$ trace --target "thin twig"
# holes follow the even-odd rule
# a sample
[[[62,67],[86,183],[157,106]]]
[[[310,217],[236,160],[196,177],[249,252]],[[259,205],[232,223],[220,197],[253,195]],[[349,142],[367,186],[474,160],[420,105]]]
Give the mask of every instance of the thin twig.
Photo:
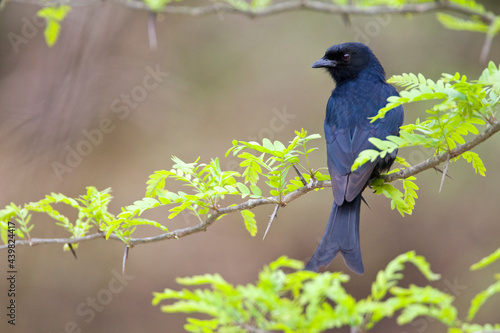
[[[292,165],[297,174],[299,178],[303,184],[304,186],[308,184],[307,183],[303,176],[298,169],[294,163],[293,165]]]
[[[436,166],[432,168],[435,170],[435,171],[440,173],[443,174],[443,170],[442,170]],[[453,180],[453,176],[452,178],[448,173],[446,173],[446,177],[447,177]]]
[[[72,253],[75,259],[77,259],[77,256],[75,251],[71,243],[68,243],[66,244]]]

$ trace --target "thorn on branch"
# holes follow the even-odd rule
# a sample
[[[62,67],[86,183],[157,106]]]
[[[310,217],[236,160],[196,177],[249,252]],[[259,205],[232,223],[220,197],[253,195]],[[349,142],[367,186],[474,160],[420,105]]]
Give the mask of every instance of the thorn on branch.
[[[371,210],[371,208],[365,198],[361,195],[361,200],[365,203],[367,207]]]
[[[213,197],[212,203],[210,207],[210,208],[216,212],[220,212],[219,211],[221,207],[217,202],[217,197],[215,197],[214,199]]]
[[[434,166],[433,169],[437,172],[442,173],[440,174],[444,174],[444,171],[436,166]],[[447,177],[453,180],[453,178],[447,173],[445,174],[446,176]]]
[[[264,240],[269,230],[271,225],[275,218],[277,218],[277,213],[279,209],[280,205],[278,204],[277,204],[273,212],[270,216],[270,221],[269,219],[268,225],[264,234],[263,239]]]
[[[479,60],[482,64],[486,63],[487,58],[490,52],[494,36],[492,33],[488,32],[486,35],[486,37],[482,47]],[[494,22],[492,22],[489,29],[491,30],[493,25],[494,25]]]
[[[157,40],[156,23],[156,13],[150,11],[148,14],[148,22],[147,24],[148,28],[148,32],[149,46],[151,50],[156,50],[158,44]]]
[[[342,14],[341,16],[344,24],[346,28],[351,28],[352,26],[350,16],[347,14]]]
[[[350,28],[352,27],[351,20],[349,14],[345,13],[343,13],[342,12],[341,17],[346,28]],[[348,3],[349,6],[353,6],[353,0],[349,0]]]
[[[292,165],[297,174],[304,186],[308,185],[307,184],[307,183],[303,176],[298,169],[294,163],[293,165]]]
[[[489,110],[491,117],[487,118],[487,119],[490,124],[491,125],[496,122],[497,122],[497,118],[496,118],[493,110],[490,106]]]
[[[126,262],[127,261],[130,247],[127,245],[126,245],[124,250],[124,254],[122,264],[122,275],[125,274],[125,270]]]
[[[445,164],[444,169],[442,172],[442,176],[441,183],[439,188],[439,192],[441,192],[444,181],[447,174],[448,169],[450,160],[450,156],[449,154]]]
[[[71,243],[68,243],[66,244],[72,253],[75,259],[77,259],[77,256],[75,251]]]

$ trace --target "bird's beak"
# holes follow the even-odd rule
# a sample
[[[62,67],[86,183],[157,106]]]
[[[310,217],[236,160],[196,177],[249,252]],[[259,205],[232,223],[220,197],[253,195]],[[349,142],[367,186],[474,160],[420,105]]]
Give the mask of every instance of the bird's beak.
[[[337,63],[336,61],[330,60],[323,58],[321,58],[321,59],[315,62],[312,66],[312,68],[323,68],[321,67],[327,68],[331,68],[336,67]]]

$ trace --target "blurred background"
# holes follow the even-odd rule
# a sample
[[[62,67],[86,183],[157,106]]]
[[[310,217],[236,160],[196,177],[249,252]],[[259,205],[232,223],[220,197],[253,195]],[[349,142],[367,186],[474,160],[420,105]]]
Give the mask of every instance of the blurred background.
[[[0,206],[36,201],[52,191],[75,197],[84,193],[90,184],[101,190],[111,186],[114,199],[110,206],[113,213],[143,196],[148,176],[156,170],[171,168],[173,154],[190,163],[200,156],[202,161],[223,156],[233,139],[260,140],[264,137],[287,142],[300,127],[322,135],[325,106],[334,84],[325,72],[310,67],[333,44],[354,40],[369,44],[386,69],[388,76],[405,72],[421,73],[435,80],[442,73],[458,72],[477,79],[485,66],[478,61],[484,37],[480,34],[444,30],[432,15],[352,17],[348,28],[339,16],[301,11],[254,19],[228,14],[195,18],[159,14],[157,24],[158,50],[149,50],[146,12],[128,9],[117,4],[74,7],[63,23],[59,42],[51,49],[45,44],[42,23],[34,16],[39,7],[27,4],[9,3],[0,15]],[[332,204],[332,192],[328,189],[308,194],[281,210],[265,240],[261,239],[273,207],[263,206],[255,209],[259,230],[257,237],[250,237],[239,215],[224,217],[205,232],[180,239],[138,246],[131,250],[126,270],[127,279],[118,281],[124,247],[119,242],[98,240],[80,243],[77,260],[59,244],[17,248],[17,319],[15,328],[8,326],[4,314],[0,323],[1,332],[152,332],[183,332],[184,315],[165,314],[151,305],[152,293],[167,288],[180,289],[174,278],[216,272],[235,285],[254,282],[261,267],[282,255],[307,261],[313,253],[323,233]],[[499,247],[500,149],[497,136],[476,148],[488,169],[486,178],[477,175],[466,162],[453,163],[441,194],[439,188],[441,175],[431,170],[418,175],[419,197],[413,215],[402,218],[397,211],[391,211],[389,201],[368,192],[365,196],[372,209],[361,208],[361,241],[366,273],[361,276],[354,275],[345,288],[357,298],[366,297],[377,272],[398,254],[411,250],[425,256],[442,279],[432,285],[455,296],[461,319],[465,317],[472,296],[492,283],[499,266],[472,273],[466,268]],[[382,321],[373,332],[445,332],[445,328],[435,321],[420,317],[413,325],[397,326],[394,319]],[[33,237],[47,238],[66,237],[66,233],[44,216],[34,215]],[[197,220],[185,215],[168,221],[166,209],[148,214],[171,229],[194,225]],[[500,300],[497,295],[477,314],[477,322],[499,322]],[[314,168],[326,166],[324,140],[316,140],[320,149],[312,155]],[[425,116],[424,103],[406,107],[406,122]],[[403,150],[400,154],[415,164],[430,156],[430,152]],[[426,283],[414,267],[407,267],[404,283]],[[488,59],[500,64],[500,45],[496,39]],[[342,260],[338,257],[328,269],[347,271]],[[482,1],[488,9],[500,13],[499,1]],[[235,158],[222,159],[221,165],[225,170],[236,166]],[[135,236],[157,235],[158,230],[140,229]],[[7,272],[6,251],[0,253],[1,271]],[[6,279],[2,277],[2,309],[6,304]],[[89,304],[96,297],[106,304],[93,309]],[[83,151],[85,156],[74,156],[75,150]]]

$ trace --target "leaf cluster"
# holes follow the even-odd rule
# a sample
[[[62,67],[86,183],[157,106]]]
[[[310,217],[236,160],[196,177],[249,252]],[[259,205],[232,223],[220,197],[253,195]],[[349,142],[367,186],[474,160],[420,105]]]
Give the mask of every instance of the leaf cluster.
[[[426,78],[421,74],[411,74],[395,75],[387,81],[405,88],[399,95],[388,98],[388,105],[380,110],[377,116],[373,117],[372,121],[383,118],[386,113],[396,107],[405,104],[426,100],[442,100],[426,111],[429,115],[425,121],[418,120],[413,124],[409,124],[401,127],[400,137],[390,136],[385,140],[369,139],[380,151],[378,157],[403,147],[412,146],[421,146],[434,149],[436,154],[448,151],[465,142],[465,137],[470,133],[477,135],[478,131],[477,126],[484,125],[493,121],[500,102],[500,69],[491,61],[478,80],[468,82],[466,76],[458,73],[454,75],[443,74],[442,78],[435,82]],[[477,163],[476,171],[483,175],[485,170],[480,160],[474,159]],[[373,159],[375,155],[371,152],[365,152],[364,159]]]
[[[321,138],[318,134],[310,135],[304,130],[296,131],[296,137],[286,145],[278,141],[272,142],[265,138],[261,144],[256,142],[234,141],[226,155],[232,154],[240,160],[241,172],[222,169],[219,158],[212,159],[209,163],[200,163],[198,158],[195,162],[188,163],[175,156],[172,157],[173,165],[170,170],[159,170],[150,175],[147,183],[145,197],[121,208],[121,212],[115,215],[108,212],[108,205],[111,200],[110,189],[99,191],[94,187],[88,187],[86,194],[74,199],[61,194],[52,193],[40,201],[18,206],[13,203],[0,211],[0,227],[2,238],[5,244],[9,221],[15,218],[19,225],[16,231],[19,238],[29,238],[33,225],[29,224],[32,212],[45,213],[68,232],[71,238],[83,237],[94,227],[108,238],[113,234],[127,244],[138,226],[152,226],[165,233],[169,232],[168,228],[159,222],[144,217],[145,213],[159,207],[168,207],[168,220],[185,213],[195,216],[201,225],[214,215],[217,219],[225,215],[219,213],[223,201],[229,196],[250,200],[261,200],[265,203],[282,204],[283,196],[304,186],[303,182],[329,179],[329,177],[311,169],[308,155],[317,148],[308,149],[306,145],[310,140]],[[238,208],[248,231],[253,236],[258,232],[254,213],[250,211],[248,208]],[[65,205],[76,210],[79,216],[72,223],[69,218],[56,209],[58,205]],[[292,168],[300,168],[305,172],[292,178],[287,175]],[[185,190],[174,190],[170,188],[182,185]],[[226,208],[237,206],[230,203]],[[172,186],[167,184],[167,180],[172,182]],[[263,178],[265,185],[258,180]]]
[[[266,138],[263,139],[262,144],[255,142],[233,141],[233,147],[226,152],[226,157],[231,153],[241,159],[240,167],[244,168],[242,175],[248,183],[255,186],[262,175],[265,179],[265,183],[271,188],[269,194],[275,197],[280,201],[283,196],[305,185],[300,177],[304,177],[305,182],[312,178],[319,180],[329,179],[329,176],[322,175],[318,170],[312,170],[309,161],[308,155],[318,148],[307,149],[305,144],[311,140],[320,138],[320,134],[307,135],[307,131],[303,130],[296,133],[296,137],[286,146],[279,141],[272,142]],[[287,177],[290,170],[293,166],[300,167],[306,174],[296,177],[288,184]],[[302,164],[300,160],[300,156],[304,157],[306,164]]]
[[[169,289],[154,293],[153,305],[157,305],[165,301],[174,301],[169,304],[161,306],[162,311],[169,313],[201,314],[208,315],[208,319],[188,318],[185,330],[192,333],[214,332],[321,332],[334,328],[348,326],[359,331],[370,330],[383,319],[396,316],[397,323],[401,325],[410,323],[420,316],[426,316],[437,320],[447,327],[449,332],[457,333],[500,328],[500,324],[490,325],[481,325],[472,323],[475,314],[488,298],[499,292],[498,282],[476,296],[471,305],[467,322],[459,320],[453,296],[429,285],[423,287],[411,284],[407,287],[400,286],[405,265],[411,263],[430,281],[437,281],[441,276],[432,272],[426,259],[411,251],[398,256],[389,263],[385,269],[380,271],[372,285],[371,292],[366,298],[358,300],[348,293],[344,285],[349,281],[349,276],[340,272],[330,272],[318,273],[300,270],[304,267],[302,262],[282,257],[264,267],[255,284],[233,286],[218,274],[197,276],[177,279],[178,284],[191,287],[210,286],[206,288],[190,290],[185,288],[179,291]]]
[[[32,216],[30,212],[39,212],[44,213],[56,221],[56,224],[60,226],[69,233],[71,238],[76,238],[84,236],[92,227],[96,227],[100,231],[104,232],[109,228],[109,224],[116,218],[108,211],[108,205],[112,198],[109,188],[99,192],[95,187],[89,186],[87,189],[87,193],[76,199],[71,198],[59,193],[52,193],[39,201],[26,204],[22,207],[16,205],[12,203],[0,211],[0,229],[2,241],[6,242],[6,228],[8,221],[15,219],[21,227],[16,229],[17,237],[30,239],[30,233],[34,226],[30,222]],[[56,207],[66,206],[77,210],[78,215],[74,222],[71,222],[69,218],[60,212]]]
[[[371,121],[376,121],[384,117],[386,113],[394,108],[405,104],[428,100],[435,101],[434,105],[426,111],[429,115],[423,120],[418,119],[413,123],[402,126],[400,130],[400,136],[389,136],[384,140],[373,138],[369,139],[375,148],[362,151],[354,163],[352,169],[356,169],[367,162],[382,158],[396,150],[406,147],[418,147],[431,150],[431,156],[449,152],[458,146],[464,144],[470,135],[479,135],[478,127],[490,124],[496,120],[496,116],[500,103],[500,69],[491,61],[478,80],[468,81],[466,76],[458,73],[454,75],[445,74],[436,82],[426,78],[421,74],[405,74],[392,76],[387,82],[406,88],[400,94],[389,98],[387,106],[381,109]],[[377,193],[382,193],[391,199],[391,208],[397,208],[401,214],[411,214],[417,196],[415,192],[418,188],[414,182],[415,176],[403,180],[404,194],[391,184],[383,183],[380,179],[371,184]],[[471,151],[467,151],[457,156],[451,156],[450,163],[462,158],[472,165],[475,172],[485,177],[486,167],[477,153]],[[402,163],[404,168],[411,166],[400,158],[396,161]],[[400,171],[400,169],[394,169],[391,173]]]

